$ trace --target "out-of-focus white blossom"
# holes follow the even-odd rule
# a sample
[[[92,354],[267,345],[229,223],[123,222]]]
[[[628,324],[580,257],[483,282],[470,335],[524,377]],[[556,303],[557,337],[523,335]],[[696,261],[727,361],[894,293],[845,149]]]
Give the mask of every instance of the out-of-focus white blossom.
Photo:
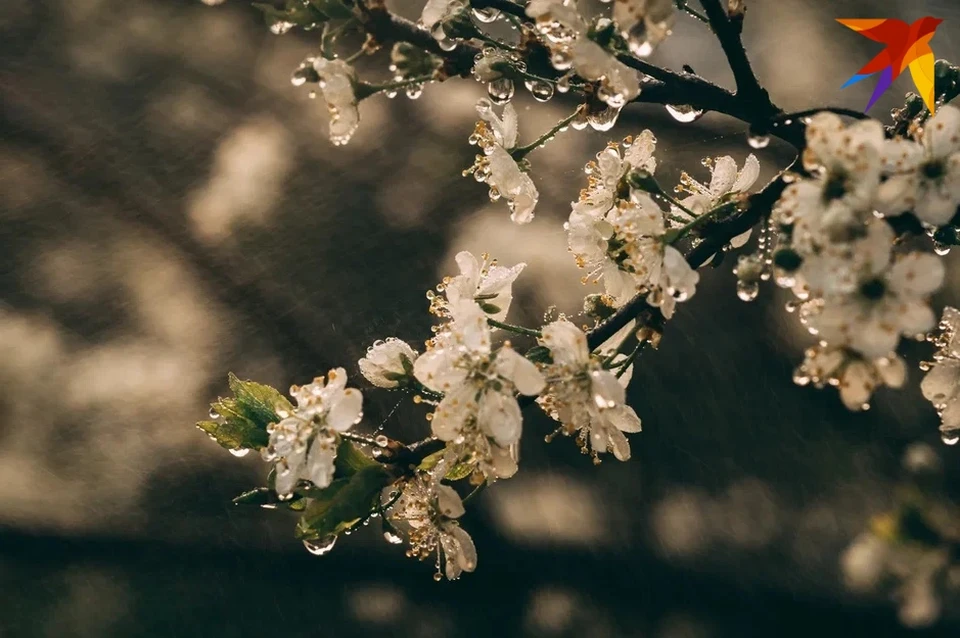
[[[366,355],[358,361],[358,366],[363,376],[374,385],[383,388],[395,388],[399,386],[401,380],[408,376],[418,355],[416,351],[404,341],[391,337],[385,340],[374,343],[367,351]]]
[[[828,385],[837,387],[842,401],[849,410],[858,411],[868,407],[872,394],[877,387],[885,385],[894,388],[902,387],[906,379],[906,367],[904,361],[894,354],[874,359],[867,359],[848,349],[820,344],[806,351],[804,360],[794,373],[794,381],[801,386],[811,383],[820,389]]]
[[[470,536],[457,521],[465,512],[461,498],[453,488],[440,482],[448,466],[446,460],[442,460],[429,472],[420,472],[401,487],[402,492],[396,503],[390,508],[389,517],[398,529],[406,534],[411,546],[406,555],[424,560],[435,554],[438,568],[435,579],[440,580],[441,572],[450,580],[456,580],[465,572],[473,572],[477,565],[477,555],[475,546]]]
[[[417,359],[414,368],[415,377],[426,387],[445,395],[431,417],[433,435],[446,442],[459,461],[476,465],[483,474],[490,478],[505,478],[516,472],[516,462],[509,448],[519,442],[522,426],[522,417],[515,393],[536,396],[544,386],[543,376],[533,363],[505,344],[497,350],[493,350],[487,316],[473,300],[461,300],[457,305],[449,307],[453,320],[434,340],[431,348]]]
[[[939,325],[940,331],[934,342],[940,347],[935,354],[933,363],[924,365],[929,370],[920,385],[924,397],[934,405],[941,419],[940,431],[944,442],[954,446],[960,439],[960,342],[957,337],[960,326],[960,310],[946,306]]]
[[[641,57],[648,57],[658,44],[670,34],[676,13],[674,0],[614,0],[612,16],[632,53]]]
[[[314,67],[319,77],[319,85],[329,113],[329,138],[336,145],[346,145],[359,126],[360,116],[354,89],[357,74],[351,65],[340,59],[331,60],[319,57],[314,60]]]
[[[511,220],[519,224],[529,223],[533,218],[539,194],[529,174],[522,170],[510,152],[517,147],[518,121],[516,112],[511,103],[504,107],[502,117],[497,116],[490,101],[485,98],[478,101],[476,108],[481,119],[470,138],[470,142],[478,145],[483,151],[483,155],[477,155],[474,165],[465,171],[464,175],[473,174],[476,179],[489,185],[491,200],[506,198],[511,212]]]
[[[807,147],[803,155],[804,167],[816,177],[796,181],[787,186],[774,211],[774,220],[781,224],[793,226],[792,241],[795,248],[804,254],[817,251],[829,244],[847,242],[861,234],[865,222],[872,214],[881,175],[880,149],[883,142],[883,129],[879,122],[872,120],[860,121],[846,128],[838,116],[830,113],[820,113],[813,117],[806,131]]]
[[[431,300],[431,313],[440,317],[450,317],[450,307],[459,305],[463,301],[474,301],[493,319],[500,321],[506,319],[512,300],[512,285],[526,266],[524,262],[510,267],[501,266],[487,254],[481,255],[481,260],[468,251],[462,251],[454,257],[461,273],[454,277],[445,277],[439,287],[444,295],[435,295],[432,291],[427,295]]]
[[[348,430],[362,418],[362,396],[359,390],[346,387],[347,375],[343,368],[337,368],[329,371],[326,379],[318,376],[311,384],[291,387],[290,393],[297,403],[291,413],[278,413],[282,420],[268,427],[269,443],[260,453],[265,461],[276,463],[276,491],[281,498],[290,496],[298,480],[305,478],[321,489],[329,486],[334,474],[334,463],[337,451],[337,433]]]
[[[624,461],[630,458],[630,445],[623,432],[632,433],[641,431],[641,423],[633,409],[626,404],[624,387],[613,371],[604,368],[601,361],[591,355],[585,334],[571,322],[561,319],[544,326],[541,342],[550,350],[553,362],[546,370],[547,387],[538,401],[545,411],[554,419],[562,424],[558,431],[568,436],[576,435],[578,443],[584,452],[591,448],[595,459],[599,453],[612,452],[618,460]]]
[[[622,63],[608,51],[587,37],[579,37],[570,49],[571,63],[576,73],[585,79],[599,83],[598,98],[614,109],[619,109],[640,94],[640,84],[637,72]]]
[[[896,215],[910,210],[922,221],[935,227],[947,224],[956,213],[960,202],[960,109],[947,105],[941,107],[933,117],[925,124],[919,137],[919,143],[904,139],[889,140],[884,144],[882,157],[889,178],[880,185],[878,193],[878,210],[889,215]]]
[[[861,269],[856,273],[855,286],[850,290],[845,290],[806,302],[802,310],[802,314],[812,332],[832,345],[849,347],[869,358],[882,357],[894,351],[901,335],[913,337],[924,334],[935,326],[935,317],[928,303],[929,296],[941,286],[944,276],[942,261],[934,254],[912,253],[898,256],[891,262],[889,257],[894,237],[893,231],[886,224],[878,223],[871,226],[877,230],[863,240],[870,243],[865,251],[878,257],[863,262]]]

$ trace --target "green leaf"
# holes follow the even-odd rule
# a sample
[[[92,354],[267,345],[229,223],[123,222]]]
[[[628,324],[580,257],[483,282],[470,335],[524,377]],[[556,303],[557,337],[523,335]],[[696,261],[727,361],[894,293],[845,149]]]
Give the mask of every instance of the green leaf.
[[[212,404],[212,410],[221,416],[219,420],[201,421],[196,425],[206,432],[222,446],[228,449],[260,449],[268,443],[269,437],[266,432],[267,425],[280,421],[276,409],[293,410],[291,405],[275,388],[249,381],[242,381],[231,373],[228,377],[230,388],[235,397],[230,398],[221,398]]]
[[[487,302],[480,302],[479,305],[483,312],[490,314],[496,315],[501,311],[500,307],[494,304]]]
[[[454,465],[446,474],[444,478],[451,481],[456,481],[464,479],[470,476],[474,470],[474,465],[467,463],[459,463],[461,464]]]
[[[265,446],[269,439],[267,433],[247,421],[230,417],[223,422],[209,421],[202,421],[197,423],[197,427],[204,431],[220,445],[227,449],[259,449]]]
[[[375,466],[379,466],[379,463],[359,450],[351,441],[342,438],[337,449],[337,456],[335,460],[336,475],[339,477],[348,477],[367,467]]]
[[[311,490],[312,500],[298,524],[296,534],[299,539],[316,539],[338,534],[343,531],[350,528],[377,508],[382,490],[393,480],[382,466],[375,464],[356,471],[352,476],[335,480],[324,490]]]

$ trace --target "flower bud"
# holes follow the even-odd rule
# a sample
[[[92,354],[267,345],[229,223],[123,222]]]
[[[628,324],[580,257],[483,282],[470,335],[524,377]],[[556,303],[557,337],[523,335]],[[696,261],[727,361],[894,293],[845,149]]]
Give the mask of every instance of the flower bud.
[[[419,354],[406,343],[396,338],[389,338],[384,341],[378,341],[369,348],[365,357],[359,360],[358,364],[361,372],[366,379],[376,386],[384,388],[396,388],[407,383],[408,379],[412,377],[413,363]]]

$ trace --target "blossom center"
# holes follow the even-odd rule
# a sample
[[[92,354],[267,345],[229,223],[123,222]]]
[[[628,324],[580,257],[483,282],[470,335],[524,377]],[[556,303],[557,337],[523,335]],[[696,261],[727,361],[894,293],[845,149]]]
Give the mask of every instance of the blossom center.
[[[886,291],[886,283],[881,279],[873,279],[860,285],[860,293],[866,298],[870,300],[877,300],[883,297]]]
[[[943,162],[939,160],[932,160],[923,164],[921,169],[925,177],[931,180],[935,180],[939,179],[945,175],[946,169]]]
[[[842,198],[848,191],[848,175],[843,171],[838,171],[830,174],[823,188],[823,201],[830,202]]]

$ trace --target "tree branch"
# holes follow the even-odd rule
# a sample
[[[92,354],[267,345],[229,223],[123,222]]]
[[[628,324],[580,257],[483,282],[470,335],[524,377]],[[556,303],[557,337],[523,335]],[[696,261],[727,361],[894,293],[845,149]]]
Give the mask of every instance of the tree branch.
[[[741,40],[741,22],[742,18],[738,17],[735,21],[731,19],[720,0],[700,0],[712,29],[717,37],[727,58],[736,83],[738,96],[745,100],[760,102],[756,108],[760,110],[766,110],[771,116],[776,109],[770,101],[768,93],[760,84],[754,73]]]

